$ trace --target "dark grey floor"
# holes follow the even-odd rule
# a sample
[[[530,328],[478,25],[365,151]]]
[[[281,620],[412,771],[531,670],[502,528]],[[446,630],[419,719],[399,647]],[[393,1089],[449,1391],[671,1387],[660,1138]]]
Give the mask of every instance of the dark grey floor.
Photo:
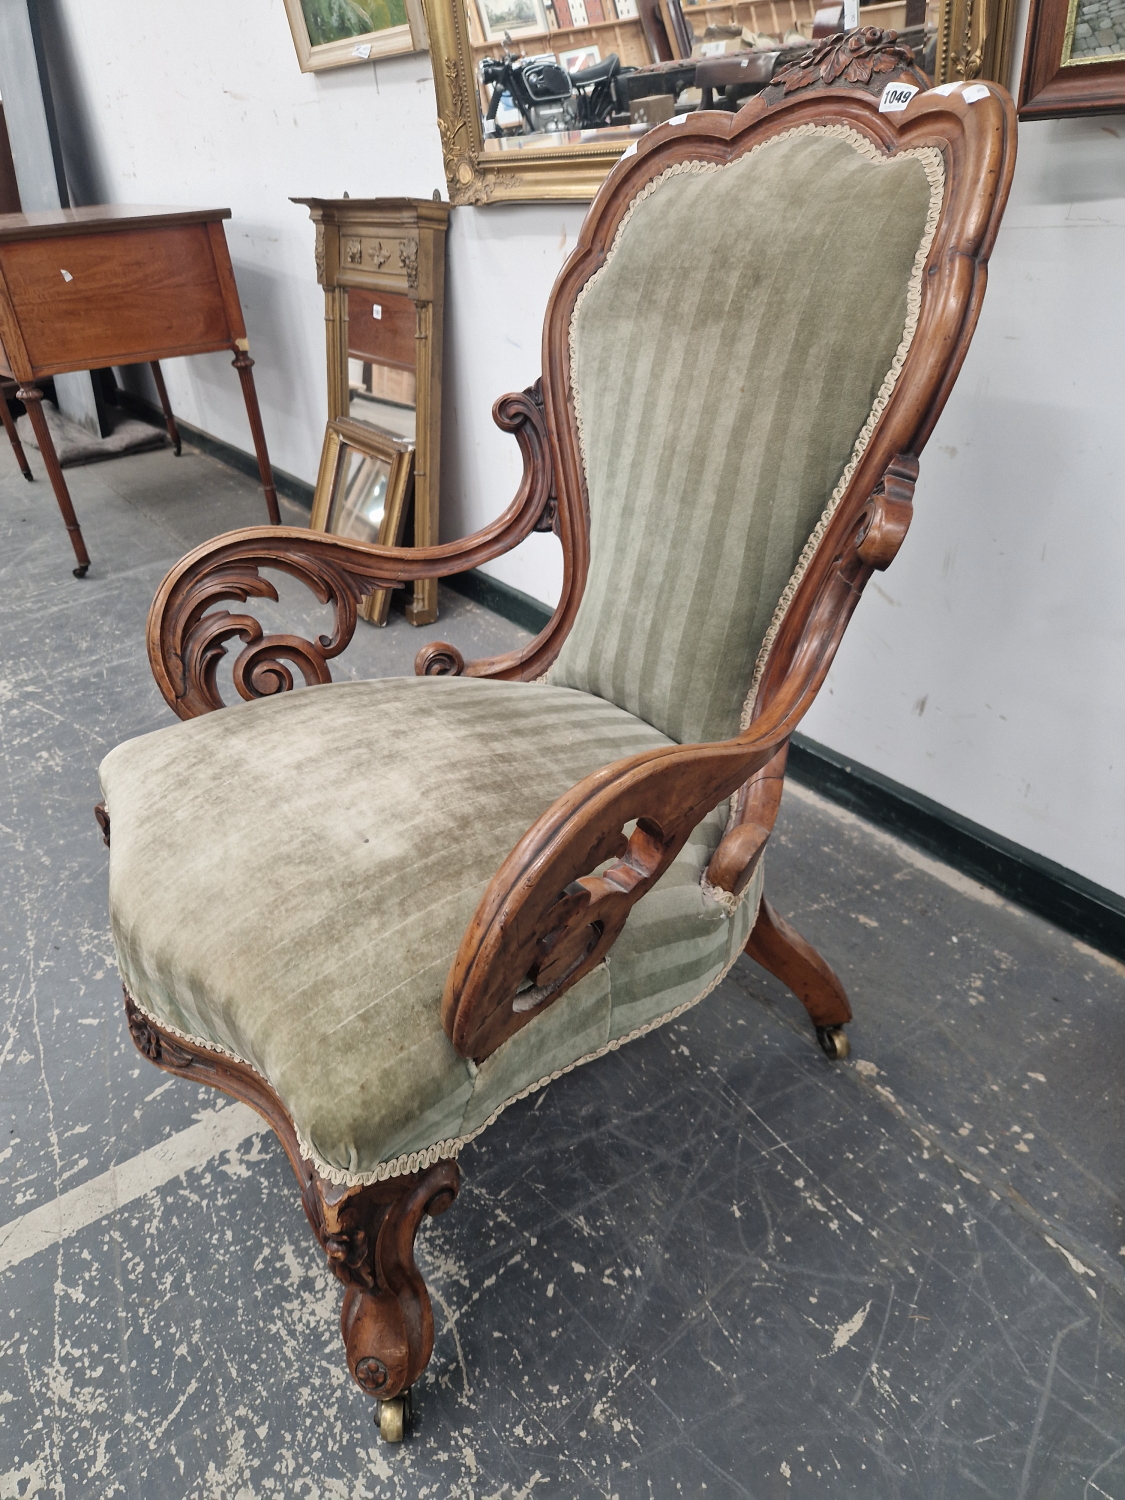
[[[336,1326],[340,1296],[305,1225],[281,1150],[224,1103],[143,1064],[127,1038],[105,919],[105,853],[91,816],[99,757],[119,739],[171,721],[144,661],[144,614],[165,567],[198,539],[263,515],[255,486],[201,456],[156,453],[70,473],[95,566],[78,583],[47,484],[25,484],[0,443],[0,1455],[0,1497],[473,1497],[482,1500],[601,1496],[1125,1497],[1125,1223],[1123,1213],[1125,974],[1114,964],[796,787],[788,790],[767,878],[772,898],[836,964],[854,996],[853,1063],[829,1065],[797,1003],[746,959],[698,1010],[512,1108],[462,1158],[466,1186],[453,1210],[423,1231],[419,1255],[433,1292],[438,1333],[412,1439],[396,1450],[379,1446],[364,1396],[347,1381]],[[522,639],[520,631],[450,593],[434,630],[365,628],[341,670],[363,675],[408,671],[419,643],[439,635],[478,655]]]

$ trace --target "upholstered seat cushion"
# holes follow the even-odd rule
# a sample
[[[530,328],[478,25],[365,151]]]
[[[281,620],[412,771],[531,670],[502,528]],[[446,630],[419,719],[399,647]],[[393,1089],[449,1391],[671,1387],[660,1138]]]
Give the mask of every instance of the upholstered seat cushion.
[[[661,882],[639,903],[607,961],[477,1068],[454,1051],[440,1024],[440,994],[458,943],[493,873],[537,816],[584,775],[617,759],[670,742],[660,733],[612,704],[572,689],[461,678],[421,678],[332,684],[231,708],[124,743],[107,755],[100,773],[111,821],[110,908],[122,977],[133,1000],[163,1026],[252,1064],[287,1105],[307,1154],[335,1181],[371,1180],[451,1154],[513,1097],[700,998],[742,950],[757,906],[757,884],[732,918],[702,892],[699,879],[722,831],[722,808],[705,820]]]

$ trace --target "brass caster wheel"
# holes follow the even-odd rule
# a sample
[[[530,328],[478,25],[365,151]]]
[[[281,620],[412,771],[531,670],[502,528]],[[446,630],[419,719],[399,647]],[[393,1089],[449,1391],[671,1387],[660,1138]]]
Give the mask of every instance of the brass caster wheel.
[[[842,1026],[831,1027],[817,1026],[816,1031],[818,1042],[825,1054],[833,1061],[845,1059],[850,1055],[850,1044],[847,1034]]]
[[[389,1443],[399,1443],[403,1441],[411,1412],[410,1392],[408,1391],[397,1397],[380,1402],[377,1417],[381,1439]]]

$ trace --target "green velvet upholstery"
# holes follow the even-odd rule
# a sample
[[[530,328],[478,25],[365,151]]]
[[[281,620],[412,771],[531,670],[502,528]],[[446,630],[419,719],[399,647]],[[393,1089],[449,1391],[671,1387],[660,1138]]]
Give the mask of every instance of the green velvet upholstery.
[[[420,678],[332,684],[231,708],[121,744],[104,760],[100,774],[112,824],[109,907],[122,977],[135,1002],[165,1026],[250,1062],[280,1094],[314,1160],[335,1180],[371,1179],[447,1155],[514,1096],[700,997],[742,950],[756,908],[757,887],[732,918],[704,895],[698,881],[722,830],[722,809],[705,820],[660,884],[639,903],[607,961],[477,1068],[457,1055],[440,1025],[440,996],[457,945],[493,873],[537,816],[584,775],[614,760],[669,742],[662,734],[609,703],[569,689],[461,678]]]
[[[546,685],[467,679],[395,679],[323,686],[233,708],[120,745],[101,766],[112,825],[110,909],[122,976],[135,1003],[168,1028],[249,1061],[282,1097],[310,1157],[335,1181],[372,1180],[450,1155],[513,1097],[695,1003],[738,957],[757,910],[762,871],[730,915],[700,887],[726,812],[712,812],[659,884],[638,904],[605,962],[478,1067],[456,1055],[439,1022],[442,987],[459,942],[493,873],[536,818],[588,772],[647,748],[732,734],[781,600],[889,393],[912,334],[921,264],[941,192],[940,159],[930,150],[878,161],[845,130],[804,127],[725,167],[678,167],[638,197],[607,260],[582,293],[572,321],[572,372],[590,500],[593,561],[577,620]]]
[[[876,162],[836,127],[803,127],[721,169],[675,170],[635,203],[605,264],[584,289],[572,321],[572,379],[580,425],[591,515],[591,568],[577,619],[548,680],[612,701],[682,744],[735,734],[763,638],[803,549],[838,484],[908,330],[908,289],[940,191],[938,158],[933,150]]]

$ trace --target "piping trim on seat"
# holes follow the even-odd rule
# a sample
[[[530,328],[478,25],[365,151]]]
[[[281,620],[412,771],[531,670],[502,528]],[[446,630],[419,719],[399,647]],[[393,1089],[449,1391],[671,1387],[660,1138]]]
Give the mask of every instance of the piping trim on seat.
[[[724,979],[742,952],[742,947],[698,995],[663,1015],[546,1075],[502,1102],[480,1126],[465,1134],[437,1142],[422,1151],[401,1155],[366,1172],[350,1172],[328,1164],[290,1117],[302,1157],[311,1163],[321,1177],[337,1186],[363,1186],[426,1169],[441,1160],[457,1157],[461,1149],[491,1126],[505,1109],[577,1068],[653,1031],[684,1014],[705,999]],[[130,995],[135,1008],[159,1029],[204,1051],[218,1054],[246,1067],[272,1089],[273,1085],[253,1064],[224,1047],[180,1030],[147,1009]]]

